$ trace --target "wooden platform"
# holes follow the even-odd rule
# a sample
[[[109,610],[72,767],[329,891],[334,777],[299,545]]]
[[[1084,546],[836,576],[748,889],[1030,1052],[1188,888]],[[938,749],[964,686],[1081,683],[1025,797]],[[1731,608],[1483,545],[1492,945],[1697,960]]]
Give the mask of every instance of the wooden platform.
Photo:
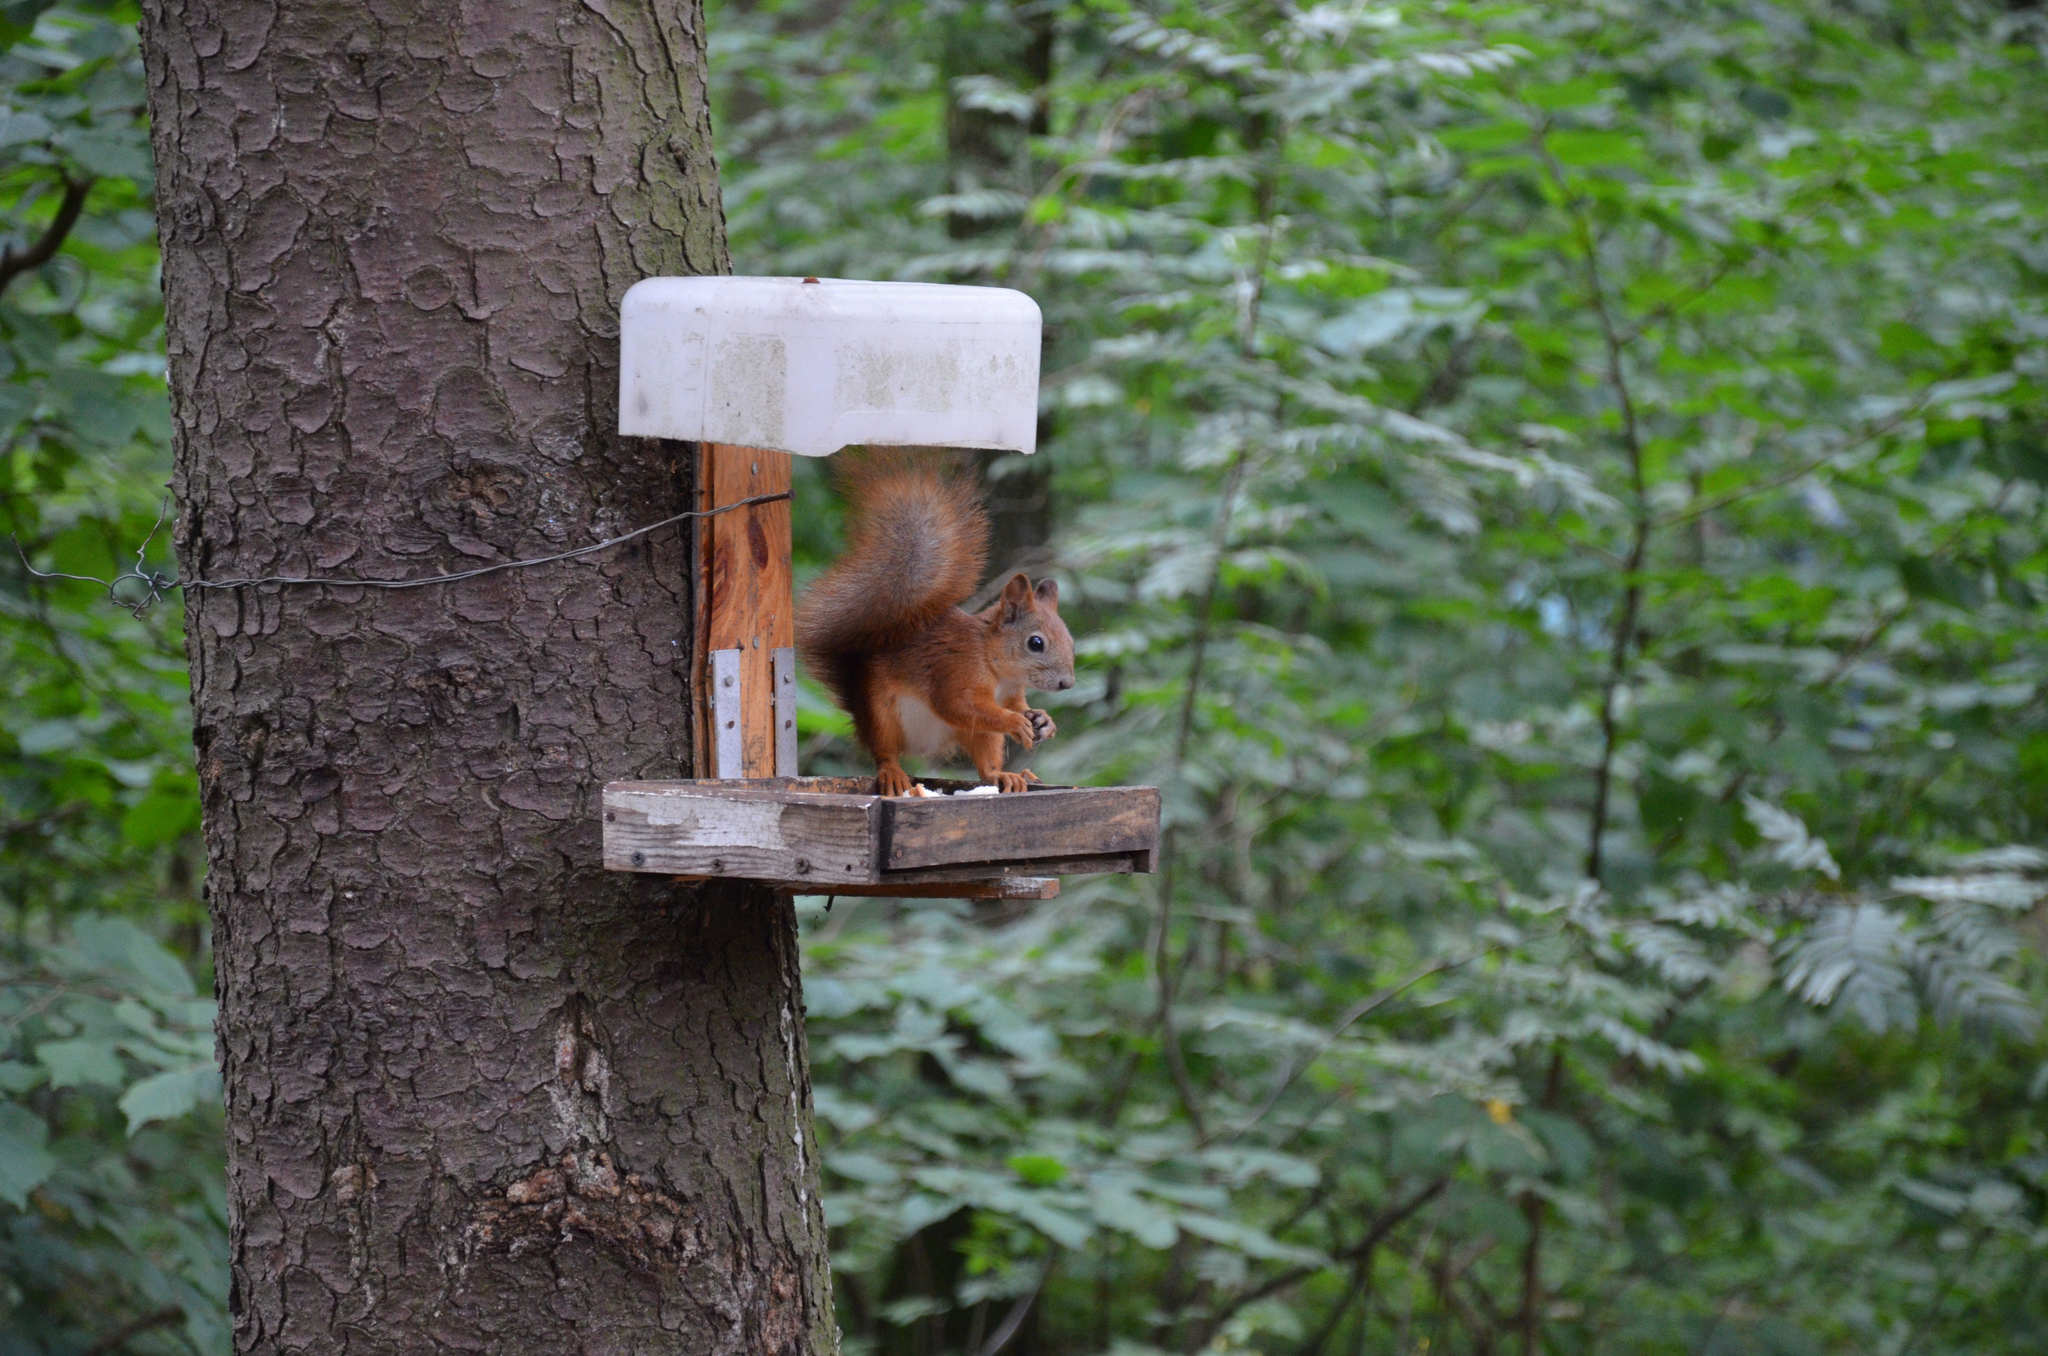
[[[1152,871],[1159,833],[1160,793],[1151,787],[1035,787],[1025,794],[881,798],[867,778],[785,778],[777,779],[613,782],[603,789],[604,865],[609,869],[696,878],[740,878],[802,893],[1046,899],[1057,891],[1056,877],[1075,873]],[[921,783],[934,792],[966,790],[974,784],[928,779]]]

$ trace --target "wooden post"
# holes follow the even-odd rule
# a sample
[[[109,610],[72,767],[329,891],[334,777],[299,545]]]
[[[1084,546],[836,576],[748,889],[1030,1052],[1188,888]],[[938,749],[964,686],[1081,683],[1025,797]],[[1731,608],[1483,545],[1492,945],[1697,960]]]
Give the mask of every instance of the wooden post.
[[[791,502],[783,501],[749,506],[700,521],[698,654],[707,699],[700,704],[699,777],[758,778],[795,775],[794,605],[791,566]],[[761,495],[787,492],[791,486],[791,461],[788,453],[727,444],[702,443],[697,479],[701,510]]]

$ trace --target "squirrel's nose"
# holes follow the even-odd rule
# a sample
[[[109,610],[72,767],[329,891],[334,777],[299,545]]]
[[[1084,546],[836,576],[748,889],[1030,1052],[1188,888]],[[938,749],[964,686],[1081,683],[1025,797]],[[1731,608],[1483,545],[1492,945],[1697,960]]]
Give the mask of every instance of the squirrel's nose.
[[[1071,689],[1074,685],[1075,680],[1070,677],[1061,681],[1058,685],[1058,690],[1064,690]]]

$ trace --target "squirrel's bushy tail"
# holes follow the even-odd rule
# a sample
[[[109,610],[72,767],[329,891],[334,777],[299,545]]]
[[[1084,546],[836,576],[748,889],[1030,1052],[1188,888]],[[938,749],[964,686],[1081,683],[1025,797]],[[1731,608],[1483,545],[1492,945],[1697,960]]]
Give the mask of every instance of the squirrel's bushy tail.
[[[988,546],[989,524],[973,485],[953,460],[932,450],[912,453],[847,453],[838,458],[840,486],[849,506],[847,549],[807,591],[797,613],[797,642],[807,664],[837,689],[846,658],[903,644],[949,609],[967,600],[981,581]]]

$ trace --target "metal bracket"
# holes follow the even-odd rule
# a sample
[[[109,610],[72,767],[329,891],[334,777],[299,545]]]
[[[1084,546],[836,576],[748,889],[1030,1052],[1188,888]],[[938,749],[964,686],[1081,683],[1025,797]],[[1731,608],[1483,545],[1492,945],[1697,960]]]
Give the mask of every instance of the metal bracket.
[[[775,776],[780,777],[795,777],[797,773],[797,749],[795,665],[794,647],[776,647],[772,652]]]
[[[735,779],[743,776],[743,734],[741,726],[741,650],[733,648],[712,651],[711,659],[713,742],[715,753],[714,776],[720,779]]]

